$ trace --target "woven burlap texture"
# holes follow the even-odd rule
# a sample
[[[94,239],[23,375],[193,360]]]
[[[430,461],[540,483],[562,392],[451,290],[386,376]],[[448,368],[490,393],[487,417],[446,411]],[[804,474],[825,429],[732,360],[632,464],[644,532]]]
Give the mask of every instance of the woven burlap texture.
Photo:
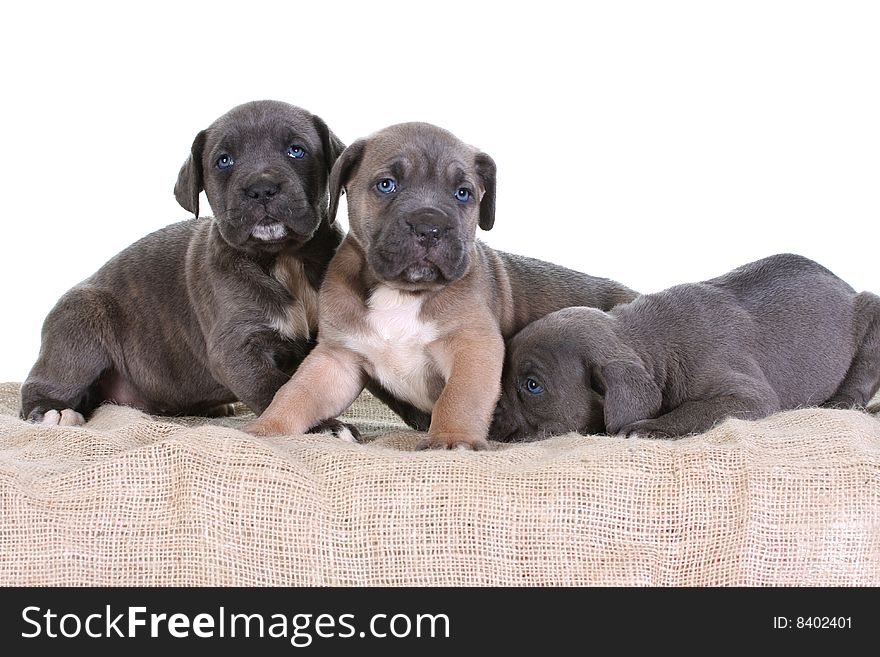
[[[727,421],[706,434],[670,441],[567,435],[531,444],[495,445],[489,452],[412,452],[419,434],[406,430],[381,404],[364,394],[345,417],[375,434],[367,445],[348,444],[326,435],[257,439],[238,430],[249,415],[216,420],[155,418],[125,407],[103,406],[84,428],[30,426],[18,419],[18,384],[0,384],[0,585],[880,585],[880,420],[861,412],[806,409],[786,412],[759,422]]]

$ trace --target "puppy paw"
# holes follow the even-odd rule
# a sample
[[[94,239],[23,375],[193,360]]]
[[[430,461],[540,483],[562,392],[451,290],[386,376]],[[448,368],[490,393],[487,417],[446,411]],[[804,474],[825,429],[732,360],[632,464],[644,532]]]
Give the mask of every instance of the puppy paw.
[[[246,433],[256,436],[266,437],[279,436],[284,435],[288,433],[283,425],[279,422],[271,420],[265,420],[258,418],[248,423],[241,429]]]
[[[231,404],[223,404],[210,408],[205,414],[206,417],[218,418],[225,417],[230,417],[235,415],[235,405],[230,403]]]
[[[489,447],[487,440],[480,438],[474,438],[470,436],[452,434],[454,435],[440,435],[434,436],[430,435],[426,438],[420,441],[416,446],[416,450],[420,451],[425,450],[446,450],[469,451],[479,451],[488,449]]]
[[[308,430],[307,433],[314,434],[329,434],[347,442],[358,443],[362,443],[362,437],[359,431],[355,426],[336,419],[330,419],[322,422]]]
[[[642,420],[623,427],[617,435],[626,438],[674,439],[678,437],[661,426],[653,420]]]
[[[81,426],[85,424],[85,420],[82,414],[72,409],[68,408],[60,411],[52,409],[42,412],[34,411],[28,416],[28,421],[45,425],[56,426]]]

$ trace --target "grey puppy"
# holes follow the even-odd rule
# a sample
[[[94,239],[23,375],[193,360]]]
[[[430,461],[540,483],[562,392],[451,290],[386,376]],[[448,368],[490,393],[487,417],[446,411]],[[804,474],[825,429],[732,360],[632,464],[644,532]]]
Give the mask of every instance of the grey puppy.
[[[659,293],[646,295],[608,312],[578,307],[560,310],[527,326],[510,341],[501,399],[496,410],[491,435],[499,441],[572,432],[673,437],[705,431],[724,418],[758,419],[784,409],[806,406],[863,407],[880,388],[880,297],[868,292],[858,293],[821,265],[798,255],[781,254],[750,263],[718,278],[699,283],[679,285]]]
[[[226,414],[232,401],[240,400],[259,414],[314,345],[317,326],[317,292],[329,262],[344,235],[328,221],[328,176],[344,145],[320,118],[298,107],[275,101],[257,101],[235,107],[197,135],[173,191],[179,203],[197,218],[166,226],[131,245],[62,297],[45,320],[39,356],[21,390],[22,418],[47,424],[80,425],[103,400],[129,405],[157,414]],[[216,218],[198,218],[200,191],[204,190]]]

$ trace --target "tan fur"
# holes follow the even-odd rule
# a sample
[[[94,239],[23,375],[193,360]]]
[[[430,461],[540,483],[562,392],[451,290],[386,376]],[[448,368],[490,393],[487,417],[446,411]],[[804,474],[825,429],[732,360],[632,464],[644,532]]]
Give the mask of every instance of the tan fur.
[[[273,277],[282,284],[296,301],[288,307],[283,315],[270,317],[270,323],[281,335],[290,339],[307,339],[315,335],[318,325],[318,294],[307,280],[302,262],[298,259],[288,255],[280,256],[273,271]]]
[[[442,346],[449,363],[449,371],[446,378],[447,384],[434,405],[429,435],[423,447],[432,448],[453,448],[463,446],[479,449],[488,447],[485,437],[488,433],[494,407],[500,394],[500,382],[504,353],[504,343],[500,333],[490,321],[477,322],[474,327],[451,334]]]

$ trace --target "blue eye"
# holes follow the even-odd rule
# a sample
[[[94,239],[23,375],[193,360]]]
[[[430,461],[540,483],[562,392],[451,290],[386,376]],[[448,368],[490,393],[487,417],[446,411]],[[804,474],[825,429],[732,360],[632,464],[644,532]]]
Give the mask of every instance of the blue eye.
[[[397,184],[395,180],[391,178],[383,178],[377,182],[375,186],[378,191],[384,194],[388,194],[394,192],[397,188]]]
[[[291,157],[296,159],[300,159],[304,157],[305,153],[304,149],[298,146],[290,145],[287,150],[287,155]]]
[[[222,154],[216,162],[217,169],[226,169],[230,167],[234,164],[234,160],[231,156],[227,154]]]
[[[525,386],[528,391],[532,394],[536,395],[540,394],[544,392],[544,387],[539,384],[538,382],[531,378],[527,378],[525,382]]]
[[[471,192],[467,188],[461,187],[456,191],[455,196],[456,199],[463,203],[467,202],[471,196]]]

